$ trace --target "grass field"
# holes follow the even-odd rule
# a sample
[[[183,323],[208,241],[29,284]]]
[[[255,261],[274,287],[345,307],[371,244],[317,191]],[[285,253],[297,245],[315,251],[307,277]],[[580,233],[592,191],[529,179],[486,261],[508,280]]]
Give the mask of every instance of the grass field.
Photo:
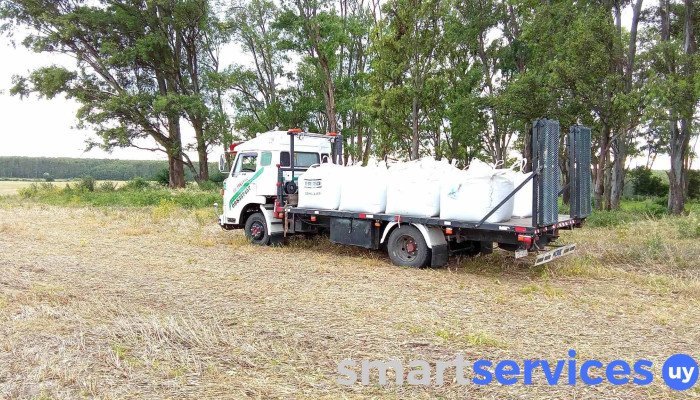
[[[673,392],[662,383],[660,366],[669,355],[682,352],[698,357],[700,306],[700,220],[697,213],[685,218],[640,219],[607,227],[590,227],[562,234],[561,243],[579,243],[577,253],[543,267],[530,267],[532,260],[515,260],[507,253],[496,250],[492,256],[452,260],[447,268],[418,270],[395,267],[384,253],[333,245],[324,239],[294,240],[285,248],[261,248],[247,244],[240,232],[226,232],[217,227],[211,209],[185,209],[168,205],[140,208],[66,207],[19,201],[2,201],[0,211],[0,398],[361,398],[641,398],[700,397],[698,386],[686,393]],[[414,387],[342,386],[337,383],[337,364],[344,359],[447,360],[462,352],[466,360],[567,359],[567,350],[576,349],[581,360],[653,360],[654,382],[650,385],[548,386],[540,370],[532,386],[456,385],[448,372],[445,386]]]
[[[0,196],[13,195],[17,194],[18,190],[24,188],[28,187],[35,182],[29,181],[4,181],[0,180]]]

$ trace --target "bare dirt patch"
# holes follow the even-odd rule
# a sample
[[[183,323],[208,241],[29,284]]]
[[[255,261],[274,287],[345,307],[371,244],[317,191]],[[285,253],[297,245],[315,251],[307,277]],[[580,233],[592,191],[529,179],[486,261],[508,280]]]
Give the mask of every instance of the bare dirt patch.
[[[454,259],[447,268],[419,270],[397,268],[381,253],[332,245],[324,240],[294,240],[285,248],[262,248],[248,245],[240,232],[223,232],[199,210],[80,208],[11,205],[0,210],[0,398],[81,398],[234,398],[249,397],[340,398],[371,397],[404,398],[462,397],[513,398],[663,398],[675,396],[661,380],[660,366],[667,357],[681,351],[695,356],[700,338],[700,294],[698,283],[698,244],[674,235],[674,220],[664,221],[657,245],[643,223],[624,228],[586,229],[563,233],[562,242],[579,242],[579,253],[545,268],[534,268],[498,252],[486,258]],[[582,359],[653,360],[655,380],[650,386],[548,386],[543,377],[535,377],[533,386],[485,386],[448,384],[423,388],[369,385],[345,387],[338,384],[337,364],[344,359],[402,360],[447,360],[462,352],[466,360],[566,359],[568,349],[576,349]]]

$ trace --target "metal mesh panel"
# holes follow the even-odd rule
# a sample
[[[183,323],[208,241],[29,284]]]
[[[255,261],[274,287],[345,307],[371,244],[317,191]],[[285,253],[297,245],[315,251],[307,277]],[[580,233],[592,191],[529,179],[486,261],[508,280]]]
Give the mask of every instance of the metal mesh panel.
[[[570,214],[571,218],[582,218],[591,215],[591,173],[590,169],[591,161],[591,128],[579,126],[575,126],[570,129],[569,141],[570,161],[571,203]]]
[[[559,134],[560,130],[558,121],[542,119],[535,122],[533,132],[533,170],[540,170],[540,174],[536,178],[533,196],[533,219],[537,226],[549,225],[558,222],[558,215],[559,211],[558,204],[559,182]]]

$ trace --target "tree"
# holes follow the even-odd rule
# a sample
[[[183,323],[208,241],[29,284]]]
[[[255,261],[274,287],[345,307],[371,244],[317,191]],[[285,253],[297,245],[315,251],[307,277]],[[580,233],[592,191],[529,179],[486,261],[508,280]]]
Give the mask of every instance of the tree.
[[[668,123],[668,152],[671,159],[671,169],[668,173],[669,183],[668,209],[672,214],[684,213],[688,180],[688,168],[690,156],[689,142],[694,133],[694,115],[698,102],[698,88],[696,74],[698,59],[696,52],[695,24],[697,23],[693,0],[685,0],[681,6],[671,3],[670,0],[661,0],[657,9],[659,25],[650,29],[656,38],[656,44],[649,51],[650,82],[649,83],[652,103],[649,114],[650,119]]]
[[[383,157],[396,150],[402,155],[406,154],[410,159],[417,159],[420,155],[421,144],[426,145],[425,141],[432,132],[439,140],[441,122],[438,114],[430,114],[437,109],[442,99],[441,94],[435,90],[440,86],[438,72],[442,62],[444,10],[443,3],[439,0],[421,2],[413,0],[393,0],[382,6],[387,18],[378,29],[380,30],[373,48],[374,56],[371,81],[375,106],[379,105],[382,115],[378,115],[382,139],[398,142],[391,146],[386,146],[381,152]],[[430,132],[426,132],[425,127],[431,127]],[[440,148],[433,143],[434,148]],[[407,130],[406,125],[411,127]]]
[[[145,2],[133,0],[86,5],[77,0],[41,1],[20,0],[2,2],[0,16],[5,22],[4,29],[12,32],[14,27],[30,29],[23,42],[25,46],[37,52],[68,54],[76,60],[75,69],[56,66],[39,68],[25,77],[15,77],[12,93],[24,96],[34,93],[49,98],[62,94],[77,101],[81,106],[77,115],[80,127],[91,127],[102,140],[89,142],[88,147],[98,146],[106,150],[121,147],[145,148],[138,141],[149,136],[158,146],[146,150],[165,152],[168,156],[170,184],[173,188],[185,187],[184,165],[188,165],[194,172],[194,165],[183,151],[180,122],[182,116],[187,115],[201,127],[204,106],[198,94],[185,89],[198,86],[199,71],[193,57],[202,53],[200,35],[192,33],[201,28],[208,14],[206,4],[202,0]],[[206,163],[199,172],[206,174]],[[202,11],[195,15],[193,9]]]
[[[284,67],[289,61],[285,51],[280,48],[281,38],[281,29],[276,23],[276,19],[281,10],[272,1],[262,0],[252,0],[247,3],[236,4],[229,12],[228,24],[232,27],[234,40],[239,44],[245,53],[251,56],[253,65],[249,67],[237,64],[227,70],[230,86],[234,93],[233,103],[236,110],[235,127],[247,138],[254,137],[256,133],[270,130],[288,123],[285,117],[285,90],[280,87],[281,82],[290,77],[285,74]]]
[[[338,64],[338,50],[344,38],[342,23],[331,2],[327,0],[296,0],[292,3],[285,5],[285,11],[280,20],[281,25],[285,28],[288,47],[303,54],[305,62],[317,69],[321,91],[324,101],[327,125],[321,128],[327,128],[329,132],[338,132],[335,82],[333,73]]]
[[[184,116],[188,119],[194,130],[196,143],[194,147],[198,155],[198,172],[188,158],[187,162],[197,181],[205,181],[209,179],[208,154],[211,145],[218,143],[230,135],[230,122],[224,110],[222,98],[224,89],[221,85],[224,76],[219,69],[219,54],[221,46],[230,36],[227,28],[217,18],[210,2],[206,0],[189,0],[175,3],[172,12],[173,38],[181,54],[175,54],[175,58],[179,60],[178,71],[178,81],[182,95],[186,96],[183,105]]]
[[[622,115],[622,122],[618,132],[612,140],[611,148],[614,156],[610,198],[610,203],[606,205],[609,209],[619,209],[625,180],[625,165],[632,146],[637,126],[640,122],[644,105],[642,91],[639,85],[635,85],[634,76],[636,69],[637,37],[638,27],[641,16],[643,0],[635,0],[633,8],[633,12],[627,48],[626,58],[620,57],[621,62],[617,73],[622,73],[624,80],[624,86],[618,102]],[[618,47],[620,52],[625,52],[622,45],[623,35],[621,24],[621,7],[619,3],[615,6],[615,15],[616,31],[619,43]]]

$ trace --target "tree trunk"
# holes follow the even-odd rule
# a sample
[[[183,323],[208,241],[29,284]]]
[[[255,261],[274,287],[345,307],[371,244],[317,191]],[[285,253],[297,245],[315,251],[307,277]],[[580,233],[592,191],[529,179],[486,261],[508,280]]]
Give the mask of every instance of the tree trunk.
[[[336,116],[336,107],[334,95],[334,85],[332,75],[326,58],[320,54],[320,49],[315,49],[318,55],[319,61],[325,76],[324,93],[324,97],[326,108],[326,112],[329,123],[329,132],[338,133],[338,128]]]
[[[687,170],[685,168],[685,156],[688,149],[690,134],[690,123],[684,119],[681,119],[681,127],[679,132],[677,126],[675,130],[677,133],[673,135],[673,128],[670,144],[671,169],[668,173],[669,179],[669,188],[668,211],[672,214],[681,214],[685,212]]]
[[[411,159],[414,160],[418,159],[419,155],[419,142],[418,119],[418,95],[414,94],[413,98],[412,107],[412,138]]]
[[[605,185],[605,173],[607,161],[608,145],[610,133],[610,128],[607,123],[603,123],[600,147],[600,152],[598,164],[596,168],[596,177],[594,193],[594,205],[596,210],[602,210],[603,205],[602,201]]]
[[[363,130],[364,126],[362,124],[362,114],[360,113],[357,118],[357,161],[360,162],[363,160]]]
[[[209,169],[208,162],[207,145],[206,141],[204,137],[204,131],[202,126],[200,122],[195,122],[197,123],[193,123],[194,127],[197,144],[198,161],[199,165],[199,170],[197,176],[195,177],[198,182],[207,181],[209,178]]]
[[[609,209],[619,210],[620,206],[620,202],[624,187],[625,172],[626,154],[626,138],[620,134],[613,142],[612,148],[614,156],[614,160],[612,172],[611,193],[611,200]]]
[[[207,155],[206,149],[198,149],[199,175],[200,181],[207,181],[209,178],[208,153]]]
[[[167,147],[167,151],[169,166],[169,186],[174,189],[185,188],[186,184],[185,180],[184,169],[183,155],[179,122],[179,116],[168,117],[169,133],[169,142]]]
[[[371,147],[372,131],[371,127],[367,133],[366,139],[365,142],[365,149],[362,160],[362,165],[365,166],[367,165],[369,159]]]
[[[669,193],[668,208],[670,213],[675,214],[685,213],[687,171],[685,161],[687,155],[691,133],[694,113],[697,102],[697,98],[693,90],[694,84],[678,95],[683,101],[680,107],[680,131],[674,118],[672,121],[670,143],[671,169],[669,173]],[[695,58],[692,56],[696,53],[694,31],[694,7],[693,0],[684,0],[685,10],[684,39],[684,53],[688,56],[688,60],[681,68],[682,73],[689,83],[695,82]]]
[[[605,210],[611,210],[611,199],[612,177],[612,163],[610,160],[610,156],[608,153],[607,159],[608,157],[608,162],[606,166],[605,173],[605,188],[604,192],[605,202]]]
[[[562,175],[563,181],[563,188],[570,184],[569,165],[569,161],[568,157],[560,157],[559,161],[560,165],[560,170]],[[562,200],[563,204],[570,204],[570,186],[563,191]]]
[[[533,145],[532,141],[533,137],[533,127],[531,123],[527,124],[528,128],[524,140],[525,144],[524,148],[523,159],[528,160],[524,165],[523,172],[530,172],[533,170],[532,163],[532,159]]]

